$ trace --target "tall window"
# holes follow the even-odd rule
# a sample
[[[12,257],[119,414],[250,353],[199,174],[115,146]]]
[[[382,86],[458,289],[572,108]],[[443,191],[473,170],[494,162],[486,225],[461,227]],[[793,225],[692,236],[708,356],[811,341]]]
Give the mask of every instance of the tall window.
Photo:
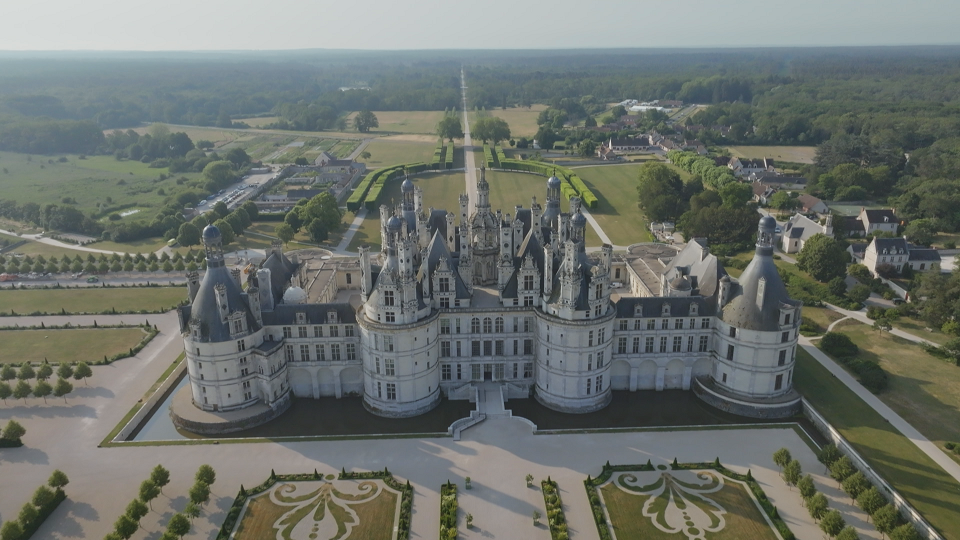
[[[288,361],[294,361],[294,346],[292,345],[286,345],[285,350],[285,359]]]
[[[394,291],[385,290],[383,296],[384,306],[394,306],[395,302]]]
[[[330,337],[339,337],[339,327],[335,325],[331,325],[329,328],[329,333]]]
[[[674,329],[683,329],[683,319],[675,319],[674,324]]]
[[[237,319],[231,322],[233,322],[233,333],[235,334],[242,333],[243,331],[243,320],[241,319]]]
[[[450,279],[447,277],[440,277],[439,280],[439,292],[443,293],[450,292]]]
[[[441,367],[441,380],[448,381],[452,379],[452,372],[451,365],[447,364],[443,364]]]
[[[617,350],[618,354],[625,354],[627,351],[627,338],[625,337],[619,337],[618,340],[618,348]]]
[[[245,340],[242,340],[242,339],[237,341],[237,348],[238,352],[240,352],[245,351],[246,347]]]
[[[381,361],[379,357],[375,357],[375,370],[376,374],[381,374]]]
[[[532,344],[532,340],[530,339],[525,339],[523,345],[523,354],[528,355],[533,353],[532,348],[533,350]]]
[[[647,337],[645,340],[645,353],[653,353],[654,351],[654,337]]]
[[[497,317],[495,320],[495,332],[499,333],[503,333],[504,331],[504,319],[501,317]]]
[[[480,319],[475,317],[471,319],[471,333],[479,333],[480,331]]]
[[[783,384],[783,375],[779,373],[776,377],[775,382],[775,390],[779,390],[782,388]]]
[[[623,319],[618,322],[618,329],[621,331],[626,331],[628,328],[628,321],[624,319]]]
[[[348,361],[356,360],[356,345],[352,343],[348,343],[346,346],[346,355]]]
[[[309,345],[300,345],[300,361],[310,361],[310,353],[309,349],[310,349]]]
[[[339,344],[331,344],[331,357],[332,361],[341,361],[341,350]]]
[[[640,353],[640,337],[634,337],[633,339],[632,348],[632,352],[635,353]]]
[[[673,346],[672,351],[675,352],[681,352],[682,348],[682,337],[680,336],[674,336],[673,341]]]
[[[698,351],[701,352],[707,352],[708,350],[708,343],[709,339],[708,336],[700,336],[699,341],[699,347]]]
[[[595,287],[595,299],[599,299],[603,297],[603,285],[598,283]]]
[[[667,337],[661,337],[660,340],[660,345],[659,349],[661,353],[663,353],[667,352]]]
[[[590,330],[588,334],[588,346],[593,346],[594,342],[594,331]]]
[[[734,354],[735,350],[733,345],[728,345],[727,350],[727,354],[726,356],[727,360],[733,360],[734,358]]]
[[[656,320],[654,319],[648,319],[646,324],[647,330],[655,330],[656,328]]]
[[[326,359],[324,349],[324,345],[320,344],[316,344],[316,354],[317,360],[321,361],[325,361]]]
[[[737,335],[737,331],[735,327],[731,327],[730,329],[729,327],[729,337],[733,337],[734,339]]]
[[[486,340],[484,341],[483,342],[483,352],[484,356],[492,356],[493,352],[492,351],[492,343],[490,340]]]
[[[387,376],[395,376],[395,360],[390,358],[386,358],[388,359],[384,359],[384,374]]]
[[[481,348],[479,340],[473,340],[471,343],[471,356],[476,357],[481,355]]]
[[[687,352],[693,352],[694,342],[694,338],[693,336],[689,336],[687,342]]]
[[[587,378],[586,381],[586,394],[590,396],[592,389],[592,378]]]
[[[602,390],[603,384],[603,376],[599,374],[596,378],[595,385],[595,392],[599,394]]]
[[[283,333],[283,337],[286,338],[291,338],[292,336],[292,331],[291,327],[286,327],[286,326],[282,329]]]
[[[495,343],[495,354],[498,356],[503,356],[504,354],[504,341],[502,340],[496,340]]]
[[[642,329],[642,320],[640,319],[635,319],[634,322],[634,330],[638,331]]]
[[[532,330],[532,321],[533,321],[532,317],[524,317],[523,324],[523,331],[526,332],[531,332]]]
[[[782,366],[785,365],[787,351],[785,350],[781,350],[780,352],[779,350],[778,366]]]
[[[394,343],[393,336],[389,335],[384,335],[383,340],[384,350],[388,352],[394,351]]]
[[[605,351],[601,351],[597,353],[597,369],[600,369],[604,367],[605,361]]]
[[[487,317],[483,319],[483,332],[486,333],[491,333],[492,331],[492,319],[488,317]]]
[[[593,370],[593,356],[592,354],[588,354],[587,370],[589,371]]]
[[[450,323],[449,319],[441,319],[440,322],[440,333],[443,334],[450,334]]]
[[[314,337],[323,337],[323,330],[322,326],[315,326],[313,327],[314,333]]]
[[[386,399],[394,401],[397,399],[396,387],[396,383],[386,383]]]
[[[298,337],[301,338],[306,338],[308,337],[307,332],[307,328],[304,326],[299,326],[298,329]]]
[[[354,326],[350,325],[345,325],[344,328],[346,337],[353,337],[354,335]]]
[[[789,340],[789,332],[782,332],[781,337],[781,342],[784,343],[788,342]]]
[[[441,345],[441,357],[449,357],[451,351],[450,342],[446,341],[442,341],[440,345]]]
[[[662,319],[661,324],[661,330],[662,328],[664,330],[669,329],[669,319]]]
[[[523,290],[534,290],[534,275],[527,275],[523,277]]]

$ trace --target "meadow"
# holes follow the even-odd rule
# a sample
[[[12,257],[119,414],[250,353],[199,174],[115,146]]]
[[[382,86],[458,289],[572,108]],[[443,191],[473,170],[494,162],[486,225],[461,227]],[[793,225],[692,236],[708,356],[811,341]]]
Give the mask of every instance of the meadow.
[[[0,363],[20,363],[27,361],[38,363],[46,360],[51,363],[68,362],[93,362],[102,360],[104,356],[110,357],[127,351],[137,345],[147,335],[141,327],[123,328],[87,328],[68,329],[10,330],[0,331],[4,352],[0,357]]]
[[[641,165],[608,165],[602,166],[578,168],[574,169],[598,198],[598,208],[590,211],[600,226],[615,245],[625,246],[640,242],[649,242],[653,240],[648,226],[648,220],[638,206],[637,184],[638,172]]]
[[[730,151],[731,155],[735,157],[752,159],[771,158],[776,162],[777,160],[794,163],[812,164],[816,155],[816,147],[812,146],[729,146],[725,148]]]
[[[385,137],[376,139],[366,146],[365,150],[371,154],[370,158],[365,160],[368,169],[377,169],[403,163],[428,162],[432,160],[434,150],[436,146],[436,138],[427,138],[430,140],[420,140],[401,137]]]
[[[437,125],[445,116],[445,111],[373,111],[379,123],[379,127],[371,129],[371,134],[376,134],[388,132],[423,134],[435,134]],[[348,121],[352,124],[357,112],[348,115]]]
[[[142,311],[158,311],[172,308],[186,299],[186,289],[182,287],[153,287],[99,288],[94,287],[70,289],[0,289],[0,312],[7,313],[11,311],[21,314],[37,312],[52,314],[69,313],[97,313],[114,310],[120,313]]]
[[[536,122],[540,112],[546,109],[548,105],[540,104],[534,104],[530,108],[518,107],[512,107],[505,109],[495,108],[479,113],[482,115],[494,116],[502,119],[510,126],[511,137],[515,139],[521,137],[531,138],[535,135],[539,128]],[[479,117],[477,111],[471,111],[470,116],[471,126]]]

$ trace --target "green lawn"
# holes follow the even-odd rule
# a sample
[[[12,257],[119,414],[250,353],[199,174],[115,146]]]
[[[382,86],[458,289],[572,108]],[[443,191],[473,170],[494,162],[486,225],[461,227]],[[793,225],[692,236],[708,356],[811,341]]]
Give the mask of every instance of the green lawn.
[[[428,162],[432,160],[434,150],[436,146],[436,141],[431,142],[391,139],[393,138],[387,137],[374,140],[364,149],[372,155],[365,161],[368,169],[376,169],[404,163]]]
[[[925,321],[908,317],[902,317],[892,322],[895,327],[910,333],[916,336],[933,342],[942,345],[954,337],[946,334],[945,334],[938,329],[930,328]]]
[[[33,256],[42,255],[46,257],[55,256],[59,258],[66,255],[73,257],[77,254],[81,254],[84,258],[87,253],[78,250],[49,245],[38,242],[29,239],[26,243],[5,254],[16,253],[20,253]],[[0,238],[8,239],[12,242],[16,242],[21,240],[21,238],[8,235],[0,234]]]
[[[539,113],[548,107],[542,104],[535,104],[529,108],[521,107],[513,107],[505,109],[495,108],[486,111],[487,115],[501,118],[510,126],[511,137],[515,139],[521,137],[531,138],[535,135],[539,128],[536,121]],[[478,115],[474,112],[470,112],[470,119],[471,125],[476,122]]]
[[[765,157],[774,159],[775,164],[777,160],[795,163],[804,163],[808,164],[813,163],[816,152],[816,147],[812,146],[730,146],[726,147],[733,156],[743,158],[756,159],[760,159]]]
[[[807,353],[799,348],[794,376],[794,385],[888,482],[892,483],[947,539],[960,539],[960,485],[925,454]]]
[[[139,327],[132,328],[100,328],[21,330],[0,330],[0,338],[3,344],[3,353],[0,357],[0,363],[42,362],[45,358],[51,363],[84,361],[91,362],[102,360],[105,354],[108,357],[127,351],[138,344],[147,334]]]
[[[371,129],[371,133],[390,132],[424,134],[435,134],[437,130],[437,125],[444,117],[445,111],[373,111],[379,123],[379,127]],[[348,115],[348,121],[352,124],[356,113]]]
[[[804,306],[802,309],[802,316],[810,319],[819,325],[823,330],[825,332],[829,325],[843,317],[843,315],[831,310],[825,308],[809,306]]]
[[[739,540],[743,539],[776,540],[776,536],[747,490],[741,484],[725,478],[725,485],[719,491],[704,495],[726,510],[724,528],[714,533],[707,534],[706,538],[721,540]],[[624,492],[610,481],[599,489],[607,508],[616,538],[620,540],[674,540],[685,537],[681,534],[665,533],[655,526],[650,518],[642,515],[644,504],[651,498],[645,495]],[[651,509],[655,510],[660,507],[661,499],[651,504]],[[649,480],[654,481],[656,476],[648,474]]]
[[[639,169],[641,165],[609,165],[593,167],[579,168],[574,170],[584,181],[597,197],[599,202],[598,208],[590,211],[606,234],[615,244],[624,246],[640,242],[649,242],[653,240],[648,227],[648,221],[639,208],[636,188]]]
[[[112,156],[88,156],[82,160],[76,155],[64,155],[68,162],[60,163],[57,156],[34,156],[18,153],[0,152],[0,180],[3,186],[3,199],[16,200],[18,204],[33,202],[40,204],[60,203],[65,196],[76,200],[76,207],[86,213],[96,211],[98,203],[110,207],[125,205],[155,208],[160,206],[168,195],[181,191],[184,187],[176,185],[176,178],[183,176],[192,179],[200,178],[200,173],[189,173],[177,174],[165,180],[158,180],[161,173],[167,173],[166,169],[149,168],[147,164],[130,160],[118,161]],[[148,211],[143,213],[146,220],[152,219],[152,214]],[[161,188],[167,195],[158,195]]]
[[[97,313],[114,309],[118,312],[153,311],[173,308],[186,298],[186,287],[132,287],[125,288],[34,289],[0,290],[0,312],[8,313],[12,310],[19,314],[38,312],[51,314],[70,313]]]
[[[946,442],[960,442],[960,367],[928,354],[919,346],[907,340],[885,333],[881,334],[869,326],[862,324],[843,326],[842,331],[860,347],[860,357],[878,362],[889,375],[889,387],[877,396],[924,435],[941,446]]]

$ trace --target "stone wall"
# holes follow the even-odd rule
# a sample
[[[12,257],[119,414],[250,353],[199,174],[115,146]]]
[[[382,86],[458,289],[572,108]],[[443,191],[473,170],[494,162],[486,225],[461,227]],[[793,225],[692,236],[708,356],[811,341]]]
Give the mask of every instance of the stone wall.
[[[283,397],[271,405],[270,409],[254,415],[235,420],[212,423],[205,423],[189,420],[177,415],[171,406],[170,415],[175,426],[200,435],[213,436],[236,432],[259,426],[276,418],[286,411],[292,404],[292,392],[287,392]]]
[[[692,389],[699,399],[720,410],[750,418],[765,418],[776,419],[793,417],[801,411],[801,401],[792,401],[770,404],[755,403],[734,399],[711,390],[701,383],[699,379],[695,379]]]

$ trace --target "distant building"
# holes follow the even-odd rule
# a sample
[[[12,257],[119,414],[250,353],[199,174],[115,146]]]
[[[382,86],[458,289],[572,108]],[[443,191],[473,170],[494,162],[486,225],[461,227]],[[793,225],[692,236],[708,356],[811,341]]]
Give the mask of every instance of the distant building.
[[[832,215],[827,215],[825,219],[825,224],[822,225],[817,222],[810,219],[801,214],[796,214],[788,220],[783,229],[781,240],[781,250],[787,254],[796,253],[802,250],[806,241],[810,238],[817,234],[823,234],[830,237],[833,237]]]
[[[862,262],[875,276],[879,275],[878,268],[884,265],[889,265],[897,272],[901,272],[906,265],[915,271],[926,271],[931,269],[934,264],[940,264],[941,260],[939,252],[935,249],[922,247],[911,244],[904,238],[883,238],[875,237],[865,249]]]
[[[829,209],[825,203],[818,198],[808,194],[801,194],[797,199],[801,204],[800,211],[805,214],[825,214],[829,212]]]

